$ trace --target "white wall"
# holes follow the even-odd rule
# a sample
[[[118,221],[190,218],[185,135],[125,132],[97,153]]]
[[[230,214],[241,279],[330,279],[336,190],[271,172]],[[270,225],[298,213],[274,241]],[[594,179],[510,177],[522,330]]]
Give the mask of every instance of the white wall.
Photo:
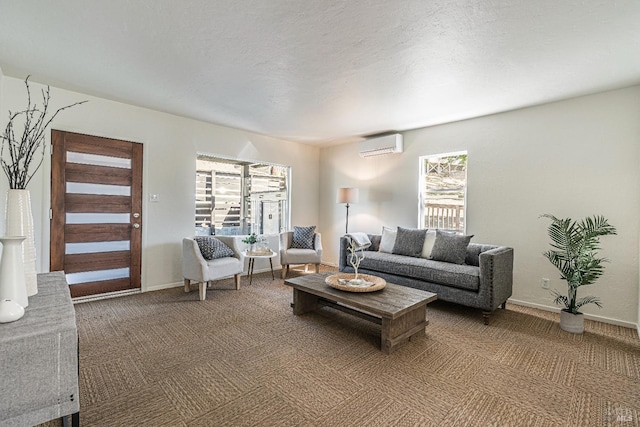
[[[554,267],[540,254],[548,248],[547,221],[538,217],[545,212],[574,219],[594,214],[603,214],[618,230],[619,235],[602,238],[603,254],[611,260],[602,279],[589,289],[582,288],[579,295],[593,294],[601,298],[605,308],[600,310],[592,305],[584,308],[584,312],[630,326],[638,323],[638,241],[640,205],[640,86],[443,125],[404,132],[405,153],[364,159],[358,157],[357,143],[321,149],[320,222],[326,261],[337,263],[338,239],[344,231],[345,206],[335,203],[337,187],[359,187],[361,201],[350,208],[350,231],[380,232],[382,225],[416,227],[418,219],[418,156],[468,150],[468,216],[467,233],[476,235],[471,241],[512,246],[515,250],[514,289],[512,299],[536,305],[553,306],[551,294],[540,287],[540,278],[551,278],[550,285],[564,291],[565,286]]]
[[[88,99],[87,103],[62,112],[54,122],[53,128],[63,130],[144,143],[143,189],[143,226],[142,287],[146,290],[181,283],[181,238],[194,234],[195,186],[196,153],[214,154],[244,160],[255,160],[292,166],[292,223],[297,224],[317,224],[318,217],[319,148],[267,137],[81,94],[52,87],[52,109],[78,101]],[[34,217],[39,271],[48,271],[49,247],[50,157],[46,156],[45,163],[29,186]],[[4,130],[7,109],[15,110],[25,105],[26,93],[23,80],[0,76],[0,124]],[[0,200],[0,227],[4,232],[4,195]],[[0,174],[0,194],[5,194],[8,187],[7,180]],[[153,193],[160,195],[159,202],[150,203],[148,196]],[[38,95],[42,86],[32,83],[32,95]],[[49,145],[50,132],[46,138]]]

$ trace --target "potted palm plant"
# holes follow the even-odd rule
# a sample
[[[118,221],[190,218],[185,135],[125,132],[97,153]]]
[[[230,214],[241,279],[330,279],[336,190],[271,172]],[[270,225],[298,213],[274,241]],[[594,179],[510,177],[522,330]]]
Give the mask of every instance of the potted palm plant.
[[[552,249],[542,253],[561,273],[560,278],[567,281],[567,295],[563,294],[555,290],[551,291],[555,296],[554,304],[565,305],[560,314],[560,328],[568,332],[579,333],[584,332],[584,316],[579,310],[583,305],[594,304],[600,308],[602,307],[599,297],[585,296],[578,299],[577,292],[579,287],[593,284],[604,272],[604,263],[608,259],[597,257],[597,252],[601,249],[599,245],[601,236],[618,234],[615,227],[609,224],[606,218],[597,215],[577,221],[568,218],[560,219],[550,214],[546,214],[541,216],[552,220],[547,232],[552,241],[551,245]]]

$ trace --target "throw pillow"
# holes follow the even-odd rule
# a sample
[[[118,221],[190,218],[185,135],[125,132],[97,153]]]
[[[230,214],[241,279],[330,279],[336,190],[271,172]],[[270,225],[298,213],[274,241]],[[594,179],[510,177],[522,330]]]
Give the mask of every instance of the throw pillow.
[[[397,227],[397,233],[392,253],[395,254],[414,257],[420,257],[423,249],[425,239],[426,231],[425,229],[408,229],[401,227]]]
[[[393,229],[387,227],[383,227],[381,239],[379,247],[379,252],[392,253],[396,238],[397,231]]]
[[[436,230],[436,236],[433,248],[431,254],[431,259],[438,261],[460,264],[464,264],[466,256],[466,250],[473,235],[466,236],[453,233]]]
[[[195,237],[194,239],[197,243],[199,248],[202,255],[206,260],[210,260],[215,259],[226,257],[232,257],[235,255],[232,249],[223,242],[216,238],[207,236],[205,237]]]
[[[308,249],[314,249],[314,244],[315,232],[316,226],[302,227],[294,226],[293,239],[291,246],[291,248]]]
[[[421,255],[422,258],[427,258],[428,260],[431,256],[431,253],[435,242],[436,232],[435,230],[428,229],[427,231]]]
[[[376,235],[368,234],[368,236],[371,242],[371,246],[370,247],[366,249],[369,251],[378,251],[379,249],[380,244],[381,240],[381,235]]]

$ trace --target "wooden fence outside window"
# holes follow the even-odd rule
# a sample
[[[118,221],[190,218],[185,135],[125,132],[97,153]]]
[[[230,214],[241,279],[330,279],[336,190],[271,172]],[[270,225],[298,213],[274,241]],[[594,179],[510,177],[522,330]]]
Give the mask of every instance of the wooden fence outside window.
[[[459,231],[464,231],[464,206],[460,205],[427,203],[425,206],[425,227],[432,229],[439,229]]]

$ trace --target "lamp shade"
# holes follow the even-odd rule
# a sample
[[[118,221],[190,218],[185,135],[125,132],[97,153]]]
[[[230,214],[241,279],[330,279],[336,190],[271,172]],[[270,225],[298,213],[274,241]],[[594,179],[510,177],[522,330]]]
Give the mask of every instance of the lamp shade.
[[[347,203],[345,204],[353,203],[357,203],[359,199],[359,188],[339,188],[337,192],[337,203]]]

